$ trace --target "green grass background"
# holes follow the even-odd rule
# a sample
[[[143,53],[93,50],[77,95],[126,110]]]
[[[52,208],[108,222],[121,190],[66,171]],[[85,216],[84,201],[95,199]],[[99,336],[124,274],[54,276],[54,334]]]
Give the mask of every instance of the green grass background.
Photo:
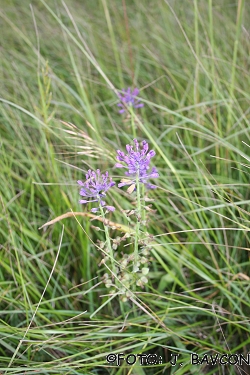
[[[249,8],[243,0],[183,0],[170,1],[100,0],[32,1],[1,0],[1,22],[0,175],[1,203],[0,226],[0,374],[216,374],[250,374],[250,365],[191,365],[190,353],[216,355],[241,353],[246,357],[250,349],[249,323],[250,309],[249,284],[249,97],[249,29],[250,19]],[[82,216],[68,218],[40,230],[43,224],[67,212],[88,210],[78,204],[79,192],[76,182],[88,168],[109,170],[115,181],[119,181],[119,170],[114,168],[116,149],[122,149],[133,139],[129,121],[118,113],[116,90],[129,87],[140,87],[140,96],[145,105],[138,115],[138,138],[147,140],[156,153],[154,162],[159,171],[158,188],[150,193],[156,214],[152,215],[147,229],[154,237],[148,287],[137,292],[134,300],[125,304],[123,313],[116,298],[111,301],[101,279],[106,267],[98,265],[103,257],[94,244],[103,238],[103,233],[90,227],[99,223]],[[107,353],[155,353],[162,358],[162,364],[147,366],[109,365],[106,360]],[[109,202],[118,208],[110,217],[114,223],[128,225],[122,210],[132,208],[132,198],[117,188],[109,196]],[[177,366],[170,366],[171,353],[179,354]],[[120,233],[111,229],[111,236],[116,237]],[[60,121],[75,124],[70,127]]]

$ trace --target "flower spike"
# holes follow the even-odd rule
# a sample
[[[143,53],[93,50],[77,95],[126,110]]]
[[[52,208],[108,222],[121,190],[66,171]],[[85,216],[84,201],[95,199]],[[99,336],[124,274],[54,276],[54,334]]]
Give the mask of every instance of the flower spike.
[[[135,98],[137,97],[139,93],[139,89],[137,88],[135,88],[131,93],[131,89],[130,86],[127,90],[125,89],[122,90],[123,93],[121,95],[120,93],[118,94],[120,101],[121,102],[116,105],[121,108],[119,111],[120,115],[121,114],[127,111],[127,107],[130,106],[134,108],[140,108],[144,106],[144,104],[142,103],[140,103],[140,99]]]
[[[108,189],[115,185],[115,183],[110,176],[109,178],[108,172],[101,174],[98,168],[96,172],[88,170],[85,183],[78,179],[77,183],[81,186],[80,193],[81,196],[88,199],[83,199],[79,200],[79,203],[84,204],[92,202],[98,202],[101,206],[106,208],[109,211],[113,211],[116,209],[112,206],[106,206],[106,202],[103,199],[106,195]],[[97,212],[99,208],[92,208],[90,212]]]
[[[152,189],[156,188],[156,186],[149,183],[148,180],[151,178],[158,178],[159,176],[157,169],[153,166],[150,172],[149,170],[150,168],[149,164],[152,157],[155,156],[155,151],[153,150],[148,151],[149,147],[146,141],[142,141],[141,147],[137,139],[134,139],[134,146],[126,145],[127,154],[117,149],[117,157],[116,157],[119,162],[114,165],[118,168],[126,168],[127,170],[124,174],[131,179],[124,179],[117,185],[120,187],[127,185],[135,185],[136,181],[136,178],[138,178],[140,183],[145,184],[147,188]]]

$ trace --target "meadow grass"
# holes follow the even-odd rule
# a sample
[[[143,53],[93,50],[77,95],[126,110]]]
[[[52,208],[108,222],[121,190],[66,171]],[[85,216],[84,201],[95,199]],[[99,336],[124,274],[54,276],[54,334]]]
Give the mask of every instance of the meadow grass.
[[[249,320],[250,313],[249,274],[249,133],[249,14],[244,0],[142,1],[123,0],[79,1],[33,1],[3,0],[0,14],[2,23],[0,132],[1,136],[0,179],[1,198],[0,253],[0,374],[212,374],[249,374],[250,364],[191,364],[191,354],[225,355],[242,354],[246,358],[250,351]],[[133,138],[130,122],[117,112],[118,90],[129,87],[138,87],[144,107],[137,112],[138,140],[145,139],[156,152],[154,163],[160,175],[156,182],[158,188],[150,192],[156,214],[152,214],[146,231],[153,236],[149,282],[144,289],[137,289],[129,301],[122,304],[103,284],[102,277],[106,270],[98,242],[105,240],[103,231],[94,229],[93,225],[102,229],[102,222],[89,218],[87,207],[79,205],[79,190],[76,181],[83,178],[88,168],[108,171],[118,183],[122,173],[114,168],[116,149],[123,149]],[[113,223],[110,233],[113,238],[128,230],[129,223],[123,211],[132,209],[134,196],[116,187],[108,199],[117,210],[108,216]],[[106,357],[110,353],[156,354],[162,363],[141,366],[139,360],[132,366],[123,361],[120,366],[108,363]],[[46,223],[66,213],[68,217],[38,229]],[[179,355],[176,366],[170,364],[174,353]],[[126,250],[129,254],[133,250],[128,240]]]

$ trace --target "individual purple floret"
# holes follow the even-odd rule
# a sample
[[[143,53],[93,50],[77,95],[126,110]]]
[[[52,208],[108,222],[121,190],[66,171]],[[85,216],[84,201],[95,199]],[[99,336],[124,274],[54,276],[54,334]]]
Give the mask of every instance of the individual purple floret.
[[[87,200],[83,199],[79,200],[79,203],[83,204],[91,202],[98,202],[109,211],[113,211],[116,209],[112,206],[107,206],[105,201],[101,199],[106,196],[106,193],[108,189],[115,185],[115,182],[113,182],[111,177],[108,176],[108,172],[101,174],[98,168],[96,172],[89,170],[86,175],[86,181],[84,182],[78,179],[77,183],[81,186],[80,195],[83,197],[90,198]],[[100,208],[92,208],[90,212],[97,212]]]
[[[127,111],[127,106],[131,106],[134,108],[139,108],[144,106],[144,104],[139,102],[141,101],[135,97],[137,97],[139,93],[139,89],[137,88],[135,88],[131,93],[131,88],[129,87],[128,89],[124,89],[122,90],[123,92],[122,94],[118,93],[119,99],[120,99],[120,103],[117,104],[117,106],[123,108],[119,110],[120,115],[121,114]]]
[[[117,160],[126,164],[117,163],[114,165],[118,168],[126,168],[129,170],[125,172],[126,176],[130,177],[130,180],[122,180],[118,185],[118,187],[123,187],[121,186],[136,184],[136,178],[139,178],[139,182],[145,184],[147,188],[152,189],[156,188],[156,186],[149,183],[147,179],[154,178],[158,178],[159,176],[156,168],[153,166],[151,171],[149,171],[150,167],[150,159],[155,155],[155,151],[152,150],[148,151],[148,144],[145,140],[139,145],[137,139],[134,139],[134,146],[126,145],[127,154],[117,149]]]

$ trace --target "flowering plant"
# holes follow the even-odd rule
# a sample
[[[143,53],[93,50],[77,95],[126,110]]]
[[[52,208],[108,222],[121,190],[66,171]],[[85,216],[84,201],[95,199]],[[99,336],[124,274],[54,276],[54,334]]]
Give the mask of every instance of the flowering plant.
[[[135,151],[133,146],[129,145],[126,145],[127,154],[117,149],[117,160],[126,164],[117,163],[114,165],[118,168],[124,168],[128,169],[124,174],[132,179],[128,180],[123,180],[117,185],[120,187],[127,185],[136,184],[136,180],[141,183],[146,185],[147,188],[152,189],[157,187],[147,181],[151,178],[158,178],[159,176],[157,170],[154,166],[150,172],[149,169],[150,159],[155,155],[155,151],[152,150],[148,151],[149,147],[147,142],[144,140],[141,144],[141,149],[138,140],[134,138]]]
[[[122,90],[123,92],[121,95],[120,93],[118,94],[120,101],[121,102],[117,104],[117,106],[123,108],[119,110],[120,115],[121,114],[125,112],[126,112],[128,106],[130,106],[134,108],[139,108],[144,106],[144,104],[142,103],[140,103],[140,99],[135,98],[137,97],[139,93],[139,89],[137,88],[135,88],[131,93],[131,88],[129,87],[128,89],[124,89]]]
[[[101,207],[105,207],[109,211],[113,211],[116,209],[112,206],[108,206],[103,199],[106,195],[108,189],[115,185],[115,183],[110,176],[109,178],[108,172],[101,174],[98,168],[96,172],[89,170],[86,175],[86,179],[85,183],[80,180],[77,181],[80,186],[81,186],[80,195],[86,198],[90,198],[90,200],[83,199],[79,200],[79,203],[83,204],[91,202],[98,202]],[[91,209],[91,212],[96,212],[100,209],[95,207]]]

